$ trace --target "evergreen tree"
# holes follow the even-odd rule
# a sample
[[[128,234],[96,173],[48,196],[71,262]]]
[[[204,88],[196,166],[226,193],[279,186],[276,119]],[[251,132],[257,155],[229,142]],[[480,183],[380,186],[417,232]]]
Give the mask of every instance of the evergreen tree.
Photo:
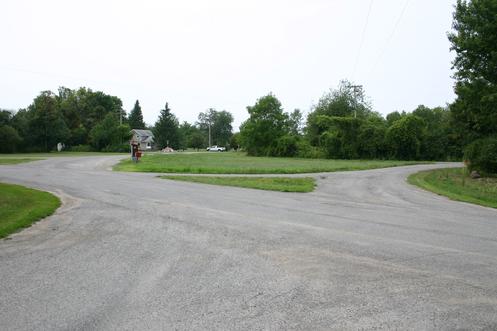
[[[158,120],[155,124],[153,132],[155,137],[154,140],[158,147],[162,149],[167,146],[177,149],[180,147],[179,124],[178,120],[175,115],[171,113],[168,103],[166,103],[165,108],[161,110]]]
[[[138,100],[136,100],[134,107],[130,113],[128,119],[128,123],[132,130],[133,129],[144,129],[147,127],[146,126],[143,120],[143,116],[141,108]]]

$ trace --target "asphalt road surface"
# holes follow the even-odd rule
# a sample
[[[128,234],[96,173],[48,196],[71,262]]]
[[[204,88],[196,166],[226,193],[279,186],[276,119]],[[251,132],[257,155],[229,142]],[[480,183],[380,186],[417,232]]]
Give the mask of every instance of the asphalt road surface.
[[[405,183],[408,174],[424,169],[449,166],[445,164],[411,166],[367,171],[319,174],[317,191],[305,194],[274,192],[161,180],[150,174],[109,172],[108,168],[119,156],[76,158],[63,157],[12,166],[0,166],[0,181],[20,184],[53,192],[63,198],[64,205],[52,216],[0,243],[0,330],[375,330],[406,329],[418,330],[497,329],[497,210],[448,200]]]

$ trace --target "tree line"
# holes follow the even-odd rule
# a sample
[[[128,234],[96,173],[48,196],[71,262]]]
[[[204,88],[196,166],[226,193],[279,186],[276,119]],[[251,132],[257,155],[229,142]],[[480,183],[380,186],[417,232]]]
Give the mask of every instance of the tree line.
[[[152,126],[147,126],[143,119],[143,114],[138,99],[129,114],[122,108],[122,102],[120,98],[84,87],[74,90],[62,86],[57,93],[43,90],[28,107],[17,111],[0,110],[0,152],[6,153],[15,152],[48,152],[55,149],[59,142],[64,144],[67,150],[80,151],[129,152],[129,141],[131,137],[131,129],[149,129],[154,132],[157,147],[169,146],[175,149],[195,148],[199,149],[207,146],[209,139],[209,129],[212,144],[228,145],[232,135],[233,116],[230,112],[211,109],[199,114],[197,123],[193,124],[186,122],[180,123],[169,107],[168,102],[160,112],[157,122]]]
[[[252,106],[247,107],[249,117],[240,127],[240,132],[233,134],[233,116],[230,112],[211,109],[200,113],[195,124],[180,122],[166,103],[153,127],[146,127],[138,100],[128,116],[122,108],[122,101],[117,97],[86,88],[74,90],[62,87],[55,93],[46,91],[37,96],[29,106],[16,112],[0,111],[0,152],[29,151],[50,151],[60,141],[74,150],[127,151],[130,129],[153,129],[157,148],[169,146],[175,149],[194,148],[198,149],[214,144],[235,148],[241,147],[251,156],[286,156],[336,158],[439,160],[465,160],[470,168],[488,173],[497,173],[497,32],[497,2],[493,0],[458,0],[453,15],[453,30],[447,35],[456,54],[453,64],[456,100],[448,106],[431,108],[421,105],[409,112],[393,112],[384,117],[373,109],[363,89],[345,80],[336,88],[323,95],[304,120],[304,114],[298,109],[288,113],[282,109],[281,103],[272,93],[262,97]]]
[[[379,113],[372,110],[371,104],[367,100],[363,89],[347,81],[342,81],[337,89],[333,89],[323,95],[308,115],[305,125],[303,125],[303,115],[299,109],[289,113],[284,113],[280,101],[272,94],[260,98],[254,106],[248,107],[249,118],[241,125],[240,136],[240,144],[250,155],[265,156],[289,156],[346,159],[393,159],[416,160],[445,160],[460,159],[462,155],[461,140],[451,124],[450,110],[446,107],[429,108],[421,105],[409,113],[396,111],[384,117]]]

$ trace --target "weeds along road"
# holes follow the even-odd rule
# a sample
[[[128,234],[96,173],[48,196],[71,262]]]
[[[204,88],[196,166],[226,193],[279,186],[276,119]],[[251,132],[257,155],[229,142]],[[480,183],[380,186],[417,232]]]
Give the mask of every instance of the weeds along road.
[[[2,330],[255,330],[406,329],[497,329],[497,210],[451,201],[408,185],[404,177],[415,171],[448,165],[423,165],[355,172],[319,174],[317,191],[307,194],[272,192],[162,180],[151,174],[110,172],[106,169],[122,156],[78,158],[63,157],[0,168],[0,181],[20,184],[59,193],[65,204],[56,214],[0,243],[0,324]]]

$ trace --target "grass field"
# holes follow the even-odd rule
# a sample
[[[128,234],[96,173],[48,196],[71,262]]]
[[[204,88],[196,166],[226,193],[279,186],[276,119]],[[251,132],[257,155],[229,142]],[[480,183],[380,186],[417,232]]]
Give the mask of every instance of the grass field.
[[[199,183],[215,185],[230,186],[267,190],[286,192],[297,192],[304,193],[313,191],[316,184],[314,178],[299,178],[277,177],[226,177],[204,176],[176,176],[161,176],[160,178],[173,180]]]
[[[5,157],[1,157],[0,155],[0,165],[9,165],[22,163],[34,161],[38,160],[42,160],[42,158],[34,158],[36,157],[25,158]]]
[[[69,156],[74,157],[74,156],[81,157],[87,156],[108,155],[127,155],[124,153],[111,153],[89,152],[53,152],[49,153],[27,153],[5,154],[0,154],[0,165],[9,165],[22,163],[40,160],[50,157],[65,157]]]
[[[0,183],[0,238],[5,237],[14,232],[22,228],[28,227],[33,223],[53,213],[60,205],[60,200],[52,194],[45,192],[27,188],[22,186]]]
[[[487,178],[473,179],[468,176],[465,168],[452,168],[450,169],[442,169],[419,172],[408,177],[408,182],[435,193],[446,196],[453,200],[462,201],[481,205],[489,207],[497,208],[497,178]]]
[[[114,170],[121,171],[149,172],[166,173],[227,174],[282,174],[328,172],[352,170],[362,170],[414,164],[420,162],[402,161],[360,160],[338,160],[316,159],[283,158],[271,157],[250,157],[242,153],[228,152],[223,153],[161,154],[149,154],[144,156],[139,163],[134,163],[128,159],[122,161],[114,167]]]

